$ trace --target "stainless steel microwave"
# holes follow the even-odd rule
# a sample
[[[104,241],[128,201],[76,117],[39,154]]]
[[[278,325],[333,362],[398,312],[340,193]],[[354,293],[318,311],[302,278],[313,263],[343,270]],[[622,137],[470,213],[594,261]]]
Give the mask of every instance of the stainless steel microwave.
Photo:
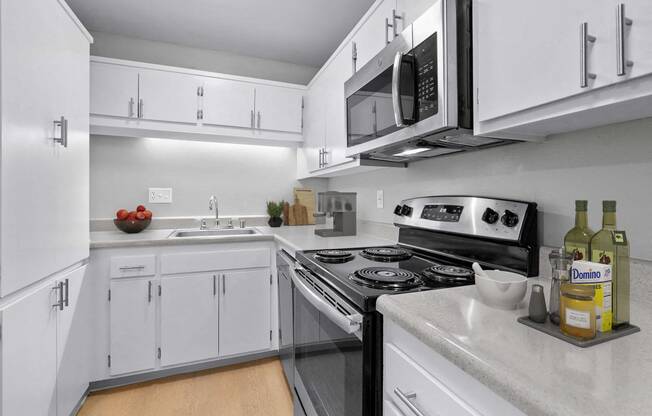
[[[500,139],[473,136],[473,110],[471,0],[439,0],[401,33],[374,58],[366,64],[345,83],[347,118],[347,156],[370,159],[402,162],[501,144]]]

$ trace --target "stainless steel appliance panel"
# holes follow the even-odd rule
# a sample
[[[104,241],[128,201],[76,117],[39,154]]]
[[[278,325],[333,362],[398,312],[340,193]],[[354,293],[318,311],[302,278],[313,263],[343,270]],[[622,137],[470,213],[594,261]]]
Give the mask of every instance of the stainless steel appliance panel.
[[[279,354],[286,379],[291,389],[294,384],[294,343],[293,338],[294,334],[293,303],[293,287],[290,269],[293,265],[295,261],[285,251],[281,250],[277,253],[277,271],[279,302],[278,306],[279,326]]]

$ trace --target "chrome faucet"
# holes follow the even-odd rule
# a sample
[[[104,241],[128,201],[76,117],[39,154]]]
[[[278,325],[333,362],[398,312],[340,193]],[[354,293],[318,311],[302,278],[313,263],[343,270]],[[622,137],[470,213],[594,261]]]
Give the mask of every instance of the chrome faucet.
[[[215,227],[219,229],[219,217],[218,202],[216,196],[212,195],[209,199],[209,210],[211,211],[215,210]]]

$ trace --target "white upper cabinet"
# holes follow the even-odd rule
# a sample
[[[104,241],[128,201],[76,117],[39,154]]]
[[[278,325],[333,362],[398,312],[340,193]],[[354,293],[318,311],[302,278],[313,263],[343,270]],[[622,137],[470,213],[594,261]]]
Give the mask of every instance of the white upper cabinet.
[[[91,86],[90,113],[100,115],[122,117],[137,118],[138,94],[138,90],[139,74],[137,69],[132,67],[120,65],[107,64],[98,62],[90,62],[91,71],[90,76]]]
[[[203,123],[215,125],[248,128],[254,128],[254,85],[250,83],[217,78],[205,78],[203,88]]]
[[[302,141],[302,98],[306,90],[305,86],[187,69],[107,58],[93,57],[91,69],[91,133],[98,134],[120,136],[185,138],[194,139],[198,137],[213,138],[223,141],[240,141],[278,144],[285,142],[292,144]]]
[[[584,91],[580,84],[580,68],[579,27],[584,18],[583,8],[590,9],[585,1],[570,2],[563,0],[552,0],[537,8],[531,3],[518,0],[504,0],[499,3],[489,0],[481,0],[473,3],[480,18],[474,24],[477,34],[479,89],[478,115],[480,120],[486,120],[556,100]],[[606,39],[601,35],[598,43],[587,47],[587,65],[589,72],[596,72],[594,55]],[[597,36],[597,25],[589,24],[588,31]],[[592,88],[596,81],[603,82],[604,75],[588,82]],[[495,24],[506,19],[511,24]]]
[[[283,131],[297,133],[301,133],[302,129],[302,101],[303,91],[294,89],[271,86],[257,85],[255,91],[256,129]]]
[[[489,0],[475,0],[474,5],[474,78],[476,93],[475,134],[513,137],[542,136],[652,116],[652,77],[652,4],[645,0],[618,1],[610,0],[581,0],[571,2],[556,0],[536,4],[514,0],[497,2]],[[506,20],[511,24],[496,24]]]
[[[186,123],[196,123],[199,117],[198,90],[201,83],[197,77],[191,75],[155,70],[141,70],[139,72],[139,96],[138,107],[140,118],[146,120]]]
[[[2,2],[0,48],[0,72],[2,76],[0,88],[0,148],[0,230],[1,296],[5,296],[88,257],[89,203],[89,102],[89,40],[71,18],[71,13],[64,2],[26,0]]]
[[[391,41],[394,37],[393,28],[386,25],[386,22],[391,25],[393,20],[397,21],[397,31],[401,31],[401,24],[398,19],[393,19],[392,13],[396,8],[396,0],[383,0],[374,11],[353,38],[357,48],[357,68],[359,69],[367,63],[387,45],[387,41]]]
[[[217,357],[218,353],[217,286],[217,274],[185,275],[161,278],[161,365],[166,366],[192,362]]]

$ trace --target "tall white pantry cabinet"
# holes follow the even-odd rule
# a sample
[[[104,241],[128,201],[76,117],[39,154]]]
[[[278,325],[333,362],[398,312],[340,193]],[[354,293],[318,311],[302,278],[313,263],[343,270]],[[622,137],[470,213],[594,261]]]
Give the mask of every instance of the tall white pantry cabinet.
[[[84,286],[85,266],[89,253],[89,49],[92,38],[63,0],[0,0],[0,325],[1,415],[69,415],[88,386],[88,377],[80,372],[78,361],[83,359],[86,340],[78,301]]]

